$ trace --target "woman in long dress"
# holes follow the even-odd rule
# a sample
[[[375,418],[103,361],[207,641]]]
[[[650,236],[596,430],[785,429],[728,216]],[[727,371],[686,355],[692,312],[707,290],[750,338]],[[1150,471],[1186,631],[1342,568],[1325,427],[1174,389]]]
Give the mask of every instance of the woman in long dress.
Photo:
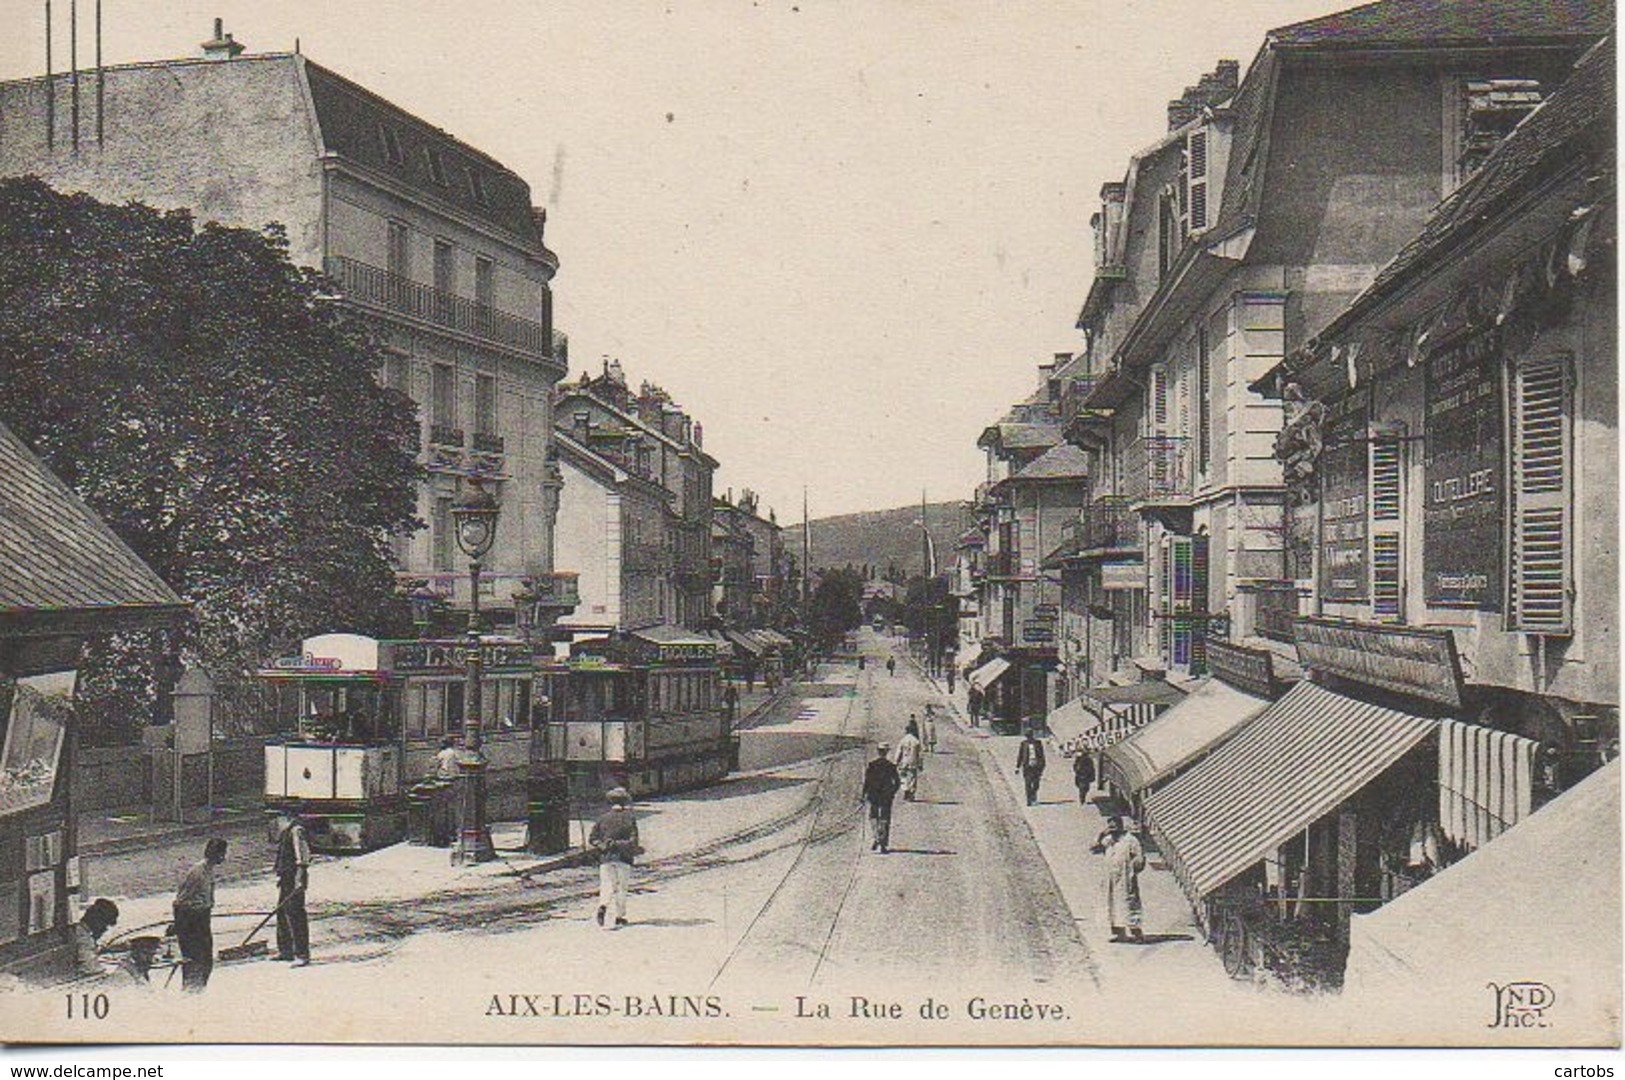
[[[902,791],[905,801],[915,801],[918,781],[923,768],[923,748],[916,719],[911,718],[899,743],[894,760],[902,781]]]

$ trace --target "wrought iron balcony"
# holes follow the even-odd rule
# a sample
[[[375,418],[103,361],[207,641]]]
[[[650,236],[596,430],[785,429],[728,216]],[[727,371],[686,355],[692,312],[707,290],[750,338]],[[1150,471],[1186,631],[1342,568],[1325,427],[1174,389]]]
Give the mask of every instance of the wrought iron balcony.
[[[1081,523],[1080,549],[1086,550],[1138,549],[1142,542],[1139,516],[1131,511],[1131,501],[1127,496],[1111,495],[1098,497],[1086,506]]]
[[[536,355],[552,357],[553,344],[540,322],[514,315],[351,258],[331,256],[325,259],[324,271],[339,287],[346,299],[406,316],[467,335],[476,339]]]
[[[455,447],[460,448],[465,445],[465,434],[462,429],[446,425],[434,424],[430,428],[429,442],[431,446]]]
[[[1193,471],[1191,467],[1191,440],[1183,436],[1156,435],[1144,437],[1129,443],[1124,454],[1124,494],[1130,501],[1151,502],[1188,499],[1193,491]]]
[[[1299,597],[1297,587],[1289,584],[1256,586],[1254,591],[1255,599],[1254,629],[1259,636],[1288,644],[1295,642],[1295,621],[1299,616]]]

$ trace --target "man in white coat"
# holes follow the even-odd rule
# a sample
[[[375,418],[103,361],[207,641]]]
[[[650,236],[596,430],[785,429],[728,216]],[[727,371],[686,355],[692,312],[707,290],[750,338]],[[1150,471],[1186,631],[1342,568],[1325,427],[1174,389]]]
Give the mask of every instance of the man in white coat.
[[[1145,866],[1144,851],[1137,837],[1126,831],[1122,817],[1113,815],[1109,818],[1105,832],[1101,834],[1096,846],[1106,857],[1104,885],[1107,911],[1114,942],[1143,941],[1141,897],[1137,878]]]
[[[894,760],[902,782],[902,793],[905,801],[915,801],[918,781],[923,768],[923,746],[919,737],[917,721],[911,718],[899,743]]]

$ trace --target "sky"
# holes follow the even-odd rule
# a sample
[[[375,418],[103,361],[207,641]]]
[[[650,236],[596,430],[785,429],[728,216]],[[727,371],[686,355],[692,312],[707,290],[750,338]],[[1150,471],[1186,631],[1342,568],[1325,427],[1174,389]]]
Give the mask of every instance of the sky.
[[[107,64],[198,55],[216,16],[253,53],[294,48],[494,156],[530,182],[533,203],[549,208],[547,243],[560,257],[554,320],[569,335],[573,375],[618,357],[631,380],[661,383],[704,427],[706,450],[720,461],[716,492],[754,488],[782,522],[798,521],[805,487],[813,517],[970,497],[986,466],[975,441],[984,427],[1037,387],[1036,365],[1082,346],[1073,324],[1092,278],[1091,217],[1103,182],[1121,178],[1130,154],[1166,132],[1165,104],[1223,57],[1250,63],[1268,29],[1354,5],[1330,0],[1046,0],[1040,3],[769,0],[639,3],[393,0],[103,0],[104,57]],[[0,0],[0,79],[43,71],[44,0]],[[93,0],[80,0],[81,64],[90,64]],[[58,67],[66,53],[68,0],[54,2]]]

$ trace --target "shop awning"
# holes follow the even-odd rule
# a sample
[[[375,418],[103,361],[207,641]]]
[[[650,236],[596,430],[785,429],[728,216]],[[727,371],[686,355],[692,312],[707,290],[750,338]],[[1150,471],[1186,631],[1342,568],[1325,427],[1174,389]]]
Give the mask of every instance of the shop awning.
[[[1083,699],[1077,698],[1063,704],[1050,712],[1046,718],[1045,724],[1052,737],[1064,746],[1073,742],[1085,731],[1098,723],[1098,718],[1086,708]]]
[[[1142,728],[1105,751],[1105,767],[1112,784],[1129,794],[1136,794],[1192,763],[1266,708],[1270,700],[1240,690],[1214,676],[1193,690],[1185,699]]]
[[[1352,917],[1344,996],[1365,1006],[1386,1004],[1404,1012],[1425,1005],[1430,1016],[1440,1016],[1440,1007],[1485,1021],[1496,1014],[1496,998],[1488,988],[1534,978],[1550,987],[1567,1030],[1616,1030],[1621,971],[1620,834],[1621,763],[1617,758],[1476,852],[1374,912]]]
[[[985,692],[991,684],[1005,673],[1010,666],[1008,661],[1000,657],[996,657],[974,671],[968,676],[968,680],[971,685],[980,691]]]
[[[728,631],[727,636],[740,650],[754,657],[763,656],[769,649],[767,643],[746,632],[736,631]]]
[[[1058,736],[1066,752],[1101,751],[1121,741],[1185,699],[1185,692],[1160,679],[1120,685],[1102,685],[1091,688],[1075,701],[1080,713],[1058,717],[1065,729],[1073,723],[1081,724],[1075,732],[1067,736]],[[1072,715],[1081,715],[1080,721],[1071,722]]]
[[[734,654],[735,648],[732,642],[719,631],[707,631],[706,636],[716,644],[718,658],[731,658]]]
[[[1437,728],[1437,721],[1348,697],[1310,682],[1302,682],[1198,764],[1148,795],[1144,813],[1179,879],[1194,896],[1207,894],[1267,856],[1273,850],[1364,787]]]

